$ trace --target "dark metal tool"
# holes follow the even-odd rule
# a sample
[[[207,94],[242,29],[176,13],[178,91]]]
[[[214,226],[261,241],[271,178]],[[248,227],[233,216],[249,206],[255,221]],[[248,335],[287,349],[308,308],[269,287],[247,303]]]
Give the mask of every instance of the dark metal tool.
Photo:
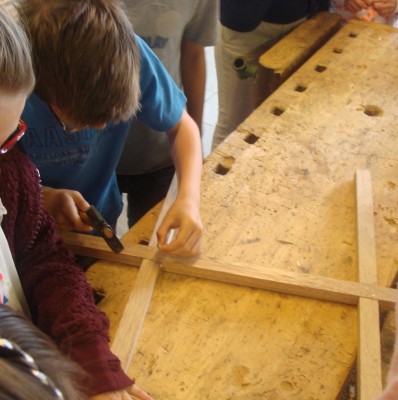
[[[122,251],[124,247],[113,229],[105,220],[95,207],[95,206],[91,205],[89,209],[85,211],[85,215],[88,217],[91,226],[93,226],[95,230],[97,230],[104,239],[110,248],[114,253],[118,253]]]

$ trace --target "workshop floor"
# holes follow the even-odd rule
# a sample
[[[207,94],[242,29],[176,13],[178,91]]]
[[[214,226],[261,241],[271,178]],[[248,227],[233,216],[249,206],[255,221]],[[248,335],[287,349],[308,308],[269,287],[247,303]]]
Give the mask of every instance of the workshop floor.
[[[211,146],[213,134],[217,119],[218,108],[217,91],[217,81],[214,57],[214,47],[206,47],[207,78],[204,112],[202,130],[202,138],[203,154],[205,158],[211,151]],[[124,207],[122,214],[118,221],[117,229],[117,233],[120,238],[128,229],[126,214],[126,207]],[[123,194],[123,199],[126,206],[126,196]]]

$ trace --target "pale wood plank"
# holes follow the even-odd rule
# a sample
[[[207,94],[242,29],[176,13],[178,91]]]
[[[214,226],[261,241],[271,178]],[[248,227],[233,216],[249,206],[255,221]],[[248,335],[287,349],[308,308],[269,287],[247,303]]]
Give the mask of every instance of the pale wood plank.
[[[398,290],[388,288],[379,287],[374,284],[362,284],[352,281],[348,281],[296,272],[277,270],[263,266],[235,262],[230,264],[206,259],[179,259],[166,256],[155,249],[144,245],[124,243],[125,248],[120,254],[113,254],[101,238],[80,234],[67,233],[64,237],[65,242],[71,250],[78,254],[131,265],[139,266],[143,258],[161,264],[164,271],[189,276],[236,284],[306,297],[352,305],[357,305],[359,297],[364,297],[380,301],[381,306],[393,311]]]
[[[358,358],[358,378],[359,396],[360,400],[373,400],[382,390],[381,358],[379,305],[377,300],[360,298],[358,306],[359,341]],[[376,246],[373,215],[374,211],[372,193],[371,175],[369,170],[356,170],[356,177],[357,234],[358,270],[359,283],[370,284],[377,284]]]
[[[144,323],[145,319],[160,270],[160,265],[156,260],[144,259],[141,264],[139,272],[132,292],[125,307],[124,311],[111,347],[112,351],[118,356],[124,369],[128,370],[133,357],[137,341]],[[155,227],[148,246],[156,246],[157,240],[156,231],[164,216],[175,199],[178,185],[176,175],[171,184]]]
[[[379,323],[380,325],[379,306],[378,301],[367,298],[360,298],[358,306],[359,339],[358,348],[358,392],[360,400],[374,400],[382,391],[381,357],[380,334]]]
[[[374,224],[374,209],[372,195],[372,188],[371,175],[369,170],[356,170],[356,204],[357,226],[357,251],[358,273],[358,281],[362,283],[371,284],[377,284],[378,280],[377,275],[376,252],[376,246]]]

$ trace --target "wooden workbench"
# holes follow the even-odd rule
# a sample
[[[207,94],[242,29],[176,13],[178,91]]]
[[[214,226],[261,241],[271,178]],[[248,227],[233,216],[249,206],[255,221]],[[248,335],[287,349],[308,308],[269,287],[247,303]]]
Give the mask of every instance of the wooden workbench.
[[[396,104],[398,97],[398,30],[382,25],[354,22],[344,27],[277,90],[207,158],[204,166],[202,192],[202,217],[204,224],[203,253],[207,258],[226,263],[243,262],[277,269],[349,280],[357,280],[354,175],[357,168],[368,169],[372,173],[375,226],[380,285],[391,286],[397,270],[398,258],[397,226],[398,172],[398,116]],[[129,373],[158,400],[220,400],[290,399],[317,400],[336,399],[355,361],[357,345],[357,307],[166,273],[159,277]],[[139,269],[114,263],[99,262],[87,272],[93,286],[104,290],[106,296],[99,305],[111,318],[113,338]],[[125,241],[138,242],[149,239],[156,217],[156,208],[126,235]]]

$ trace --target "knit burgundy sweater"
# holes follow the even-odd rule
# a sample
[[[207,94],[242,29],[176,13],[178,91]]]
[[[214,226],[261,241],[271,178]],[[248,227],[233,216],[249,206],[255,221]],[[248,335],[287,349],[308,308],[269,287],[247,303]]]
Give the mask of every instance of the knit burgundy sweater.
[[[129,387],[133,383],[123,371],[119,359],[109,350],[109,322],[106,316],[95,306],[92,291],[84,273],[74,260],[73,256],[64,246],[56,231],[53,219],[43,208],[41,187],[38,171],[27,156],[16,146],[11,151],[0,157],[0,198],[7,211],[3,218],[2,227],[9,244],[34,323],[55,341],[62,352],[76,362],[87,371],[89,376],[88,396]]]

